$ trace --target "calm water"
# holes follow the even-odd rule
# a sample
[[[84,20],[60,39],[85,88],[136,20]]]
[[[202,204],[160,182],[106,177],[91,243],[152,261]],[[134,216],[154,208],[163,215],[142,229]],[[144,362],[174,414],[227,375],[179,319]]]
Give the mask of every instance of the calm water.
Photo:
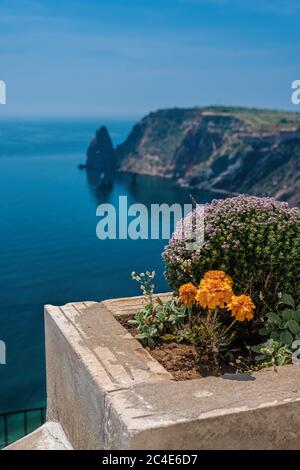
[[[142,271],[155,269],[157,273],[156,285],[158,291],[168,290],[163,275],[163,265],[160,255],[167,241],[135,241],[125,240],[101,241],[97,239],[95,231],[97,222],[96,207],[101,202],[117,203],[119,195],[128,195],[129,202],[154,203],[190,202],[187,191],[175,188],[161,179],[139,178],[133,187],[128,177],[118,177],[112,190],[97,194],[85,171],[78,171],[77,164],[85,160],[86,147],[95,131],[104,121],[78,122],[0,122],[0,206],[1,210],[0,257],[0,337],[7,344],[7,366],[0,366],[0,412],[45,404],[45,370],[43,316],[43,305],[47,303],[59,305],[72,301],[94,300],[138,294],[138,288],[130,279],[131,270]],[[105,121],[115,143],[121,142],[129,132],[133,122],[118,121]],[[202,201],[210,197],[198,195]]]

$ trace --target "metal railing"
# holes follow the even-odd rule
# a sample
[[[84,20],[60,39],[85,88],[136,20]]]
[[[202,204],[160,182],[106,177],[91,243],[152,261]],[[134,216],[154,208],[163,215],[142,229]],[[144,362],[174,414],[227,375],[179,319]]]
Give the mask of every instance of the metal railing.
[[[42,407],[38,408],[34,408],[4,413],[0,413],[0,449],[1,449],[32,432],[44,423],[46,419],[46,407]]]

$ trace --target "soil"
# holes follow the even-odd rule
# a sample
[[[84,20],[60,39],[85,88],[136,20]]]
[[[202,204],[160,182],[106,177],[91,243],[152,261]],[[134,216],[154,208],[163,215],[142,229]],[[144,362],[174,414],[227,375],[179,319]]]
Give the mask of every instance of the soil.
[[[193,346],[189,344],[172,342],[168,343],[163,343],[151,350],[147,348],[152,356],[169,372],[173,375],[174,379],[179,381],[192,379],[202,377],[197,367],[196,356],[196,352]]]
[[[145,347],[148,351],[167,371],[171,373],[175,380],[181,381],[205,377],[210,375],[220,375],[226,372],[232,372],[232,368],[225,366],[221,368],[218,374],[211,370],[200,371],[199,364],[198,366],[196,351],[193,345],[186,343],[167,342],[165,343],[161,343],[152,349]],[[134,336],[137,334],[137,330],[135,326],[128,324],[129,317],[122,317],[117,320]]]

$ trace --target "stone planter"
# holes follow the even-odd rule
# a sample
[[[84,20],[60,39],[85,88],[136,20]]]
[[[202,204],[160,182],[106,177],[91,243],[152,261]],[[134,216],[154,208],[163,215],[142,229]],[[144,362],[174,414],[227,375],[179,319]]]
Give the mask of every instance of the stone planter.
[[[142,304],[142,297],[103,301],[99,303],[88,302],[68,304],[62,307],[45,306],[47,372],[48,420],[60,423],[71,445],[76,449],[252,449],[300,449],[300,368],[296,366],[283,366],[276,371],[268,370],[250,375],[236,375],[202,378],[181,382],[174,381],[169,373],[121,326],[115,317],[136,313]]]

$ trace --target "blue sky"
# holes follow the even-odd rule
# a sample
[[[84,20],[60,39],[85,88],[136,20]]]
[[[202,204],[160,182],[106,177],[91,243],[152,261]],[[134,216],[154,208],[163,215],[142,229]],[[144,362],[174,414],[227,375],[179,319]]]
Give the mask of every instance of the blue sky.
[[[294,0],[59,0],[0,0],[0,78],[7,83],[7,106],[0,106],[0,116],[75,116],[82,117],[106,116],[139,117],[152,110],[165,107],[217,104],[228,104],[300,110],[291,104],[291,82],[300,78],[300,0]]]

